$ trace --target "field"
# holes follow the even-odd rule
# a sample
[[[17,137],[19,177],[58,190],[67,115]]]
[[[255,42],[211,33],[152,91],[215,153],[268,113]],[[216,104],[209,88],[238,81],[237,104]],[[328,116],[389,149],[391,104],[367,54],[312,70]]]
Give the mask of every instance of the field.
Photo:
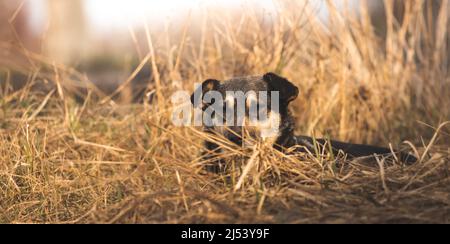
[[[403,16],[394,15],[394,1],[387,0],[382,29],[369,16],[365,1],[361,1],[360,14],[339,12],[331,1],[326,1],[330,20],[322,23],[315,14],[314,7],[302,1],[284,1],[270,21],[261,17],[249,6],[243,15],[212,9],[190,17],[183,26],[167,28],[159,33],[153,33],[146,28],[135,36],[137,61],[130,63],[129,78],[109,95],[97,87],[77,68],[58,64],[42,55],[26,50],[18,44],[6,44],[24,63],[0,67],[0,223],[450,223],[450,128],[449,23],[448,0],[443,0],[440,7],[431,7],[433,1],[401,1]],[[372,165],[346,159],[344,155],[333,157],[322,147],[311,153],[287,155],[268,147],[258,146],[251,150],[240,148],[220,138],[212,138],[195,127],[175,127],[171,120],[172,112],[171,95],[181,89],[192,92],[195,84],[209,78],[225,79],[235,76],[261,74],[271,71],[276,72],[288,78],[300,88],[300,97],[292,103],[292,111],[297,120],[297,134],[329,137],[353,142],[407,148],[421,160],[410,166],[382,158]],[[229,166],[227,173],[219,175],[203,172],[202,143],[206,139],[219,141],[225,150],[219,157],[226,159]],[[146,68],[151,70],[150,82],[146,83],[146,95],[137,103],[129,103],[137,73]],[[19,79],[24,80],[22,86],[16,87]]]

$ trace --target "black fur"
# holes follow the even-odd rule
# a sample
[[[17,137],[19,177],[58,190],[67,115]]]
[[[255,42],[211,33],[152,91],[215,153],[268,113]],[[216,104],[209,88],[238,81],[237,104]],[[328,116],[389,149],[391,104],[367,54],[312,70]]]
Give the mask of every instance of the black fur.
[[[328,141],[324,139],[317,139],[314,141],[312,137],[294,135],[295,125],[295,120],[289,111],[289,103],[296,99],[299,93],[299,89],[288,80],[273,73],[268,73],[262,76],[255,76],[235,78],[222,82],[212,79],[206,80],[196,92],[204,94],[209,91],[213,90],[219,92],[225,97],[226,91],[241,91],[245,93],[251,91],[278,91],[280,96],[280,102],[279,113],[281,121],[279,132],[274,145],[276,149],[284,151],[286,149],[294,147],[298,148],[297,150],[303,151],[308,150],[314,153],[314,142],[323,145]],[[334,155],[340,151],[345,152],[349,158],[368,157],[376,155],[391,155],[392,151],[387,148],[369,145],[347,143],[333,140],[330,140],[331,145]],[[222,160],[213,160],[213,154],[220,152],[220,146],[208,140],[205,144],[207,151],[208,157],[214,163],[207,165],[206,170],[214,172],[219,172],[223,166]],[[242,141],[239,137],[242,128],[236,127],[231,127],[235,133],[227,133],[223,134],[227,139],[241,146]],[[408,153],[394,151],[403,163],[413,163],[418,160]],[[195,101],[194,96],[195,92],[191,97],[192,104],[198,108],[201,104],[204,111],[210,104],[202,102],[203,94],[200,98],[200,101]],[[217,133],[214,127],[205,127],[205,131],[209,133]]]
[[[351,158],[366,157],[377,155],[382,156],[388,156],[392,154],[392,151],[388,148],[362,144],[347,143],[334,140],[329,140],[332,146],[333,154],[337,154],[341,151],[347,154],[347,156]],[[288,144],[284,145],[287,148],[295,146],[301,146],[307,149],[311,152],[314,152],[314,140],[313,138],[305,136],[291,136]],[[399,157],[400,161],[409,164],[415,163],[417,160],[414,156],[408,153],[395,151],[393,152]],[[315,142],[319,144],[319,146],[323,146],[327,144],[328,140],[324,139],[316,139]],[[305,150],[300,148],[297,150]]]

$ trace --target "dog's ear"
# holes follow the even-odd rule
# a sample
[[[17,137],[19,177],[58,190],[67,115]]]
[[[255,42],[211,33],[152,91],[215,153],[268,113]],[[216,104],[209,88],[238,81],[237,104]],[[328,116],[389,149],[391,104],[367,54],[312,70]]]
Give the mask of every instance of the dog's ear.
[[[203,105],[203,98],[204,96],[207,92],[217,90],[219,85],[220,85],[220,81],[213,79],[209,79],[205,81],[204,81],[201,86],[198,87],[191,96],[191,103],[192,103],[194,107],[199,107],[202,103]]]
[[[296,99],[299,93],[299,89],[293,84],[285,78],[279,76],[273,73],[268,73],[263,76],[263,80],[267,82],[269,86],[269,90],[272,91],[279,91],[281,101],[286,101],[284,102],[289,103],[292,101]]]

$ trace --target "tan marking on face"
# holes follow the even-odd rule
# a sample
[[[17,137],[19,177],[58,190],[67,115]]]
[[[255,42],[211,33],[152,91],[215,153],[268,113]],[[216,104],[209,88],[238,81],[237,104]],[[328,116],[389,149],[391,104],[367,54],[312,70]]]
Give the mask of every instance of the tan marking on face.
[[[215,87],[214,86],[213,82],[208,82],[207,86],[207,90],[211,90]]]
[[[275,112],[271,111],[268,116],[267,120],[262,121],[262,120],[249,121],[248,117],[245,119],[244,124],[246,130],[248,130],[251,134],[256,135],[256,136],[264,141],[273,142],[274,144],[279,135],[279,128],[281,124],[281,118],[280,114]]]
[[[227,106],[232,107],[234,107],[235,103],[235,97],[231,95],[227,95],[225,99],[225,101],[227,105]]]
[[[243,137],[243,144],[245,147],[249,146],[253,146],[255,142],[261,142],[266,145],[273,145],[279,137],[279,128],[281,124],[281,116],[278,112],[270,111],[268,115],[266,120],[251,120],[247,116],[243,118],[242,125],[242,131],[238,134]],[[213,129],[220,134],[225,135],[231,133],[232,128],[225,125],[220,126],[216,124]],[[249,95],[246,102],[249,106],[253,101],[257,101],[255,96]],[[233,96],[226,96],[225,99],[230,105],[235,103],[235,100]]]
[[[251,108],[250,107],[253,105],[251,104],[257,104],[258,99],[257,98],[256,94],[252,93],[251,93],[247,96],[246,101],[246,106],[247,110]]]

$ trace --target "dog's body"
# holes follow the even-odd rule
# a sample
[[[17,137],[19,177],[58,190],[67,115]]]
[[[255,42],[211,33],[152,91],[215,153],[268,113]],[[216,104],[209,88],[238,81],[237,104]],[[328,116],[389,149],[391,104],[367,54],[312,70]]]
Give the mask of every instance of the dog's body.
[[[272,73],[268,73],[262,76],[256,76],[236,78],[221,82],[217,80],[206,80],[194,93],[191,97],[191,101],[195,107],[201,106],[204,114],[217,119],[216,111],[208,109],[216,100],[209,98],[209,102],[204,100],[205,95],[209,92],[215,92],[221,95],[225,98],[221,108],[225,112],[225,116],[219,117],[225,121],[227,116],[226,112],[226,106],[236,107],[236,101],[234,97],[230,97],[229,92],[241,92],[244,94],[267,92],[267,99],[264,113],[267,114],[265,121],[259,123],[255,123],[250,126],[246,124],[245,119],[243,123],[225,127],[223,126],[210,125],[203,127],[207,133],[219,134],[238,145],[245,145],[247,141],[244,137],[249,135],[252,139],[267,141],[272,144],[277,149],[282,151],[289,148],[295,147],[297,151],[309,151],[314,152],[315,145],[324,145],[330,142],[334,155],[341,151],[351,157],[362,157],[378,155],[388,155],[393,153],[390,149],[386,148],[368,145],[346,143],[338,141],[321,139],[314,139],[310,137],[294,135],[295,125],[295,119],[291,114],[288,107],[290,102],[296,99],[299,92],[298,88],[286,79]],[[245,104],[246,108],[245,117],[248,118],[249,114],[248,112],[250,104],[254,102],[258,103],[258,110],[263,107],[260,97],[253,97],[250,95],[245,97]],[[220,146],[213,141],[206,141],[206,147],[209,152],[216,152],[220,150]],[[405,153],[398,153],[402,161],[406,163],[416,162],[416,159],[412,155]],[[276,125],[275,133],[267,134],[266,132],[270,123]],[[206,168],[209,170],[217,172],[219,168],[217,164]],[[273,108],[274,97],[278,102],[278,108]],[[273,95],[273,91],[277,93],[278,97]],[[236,117],[236,114],[230,115]]]

